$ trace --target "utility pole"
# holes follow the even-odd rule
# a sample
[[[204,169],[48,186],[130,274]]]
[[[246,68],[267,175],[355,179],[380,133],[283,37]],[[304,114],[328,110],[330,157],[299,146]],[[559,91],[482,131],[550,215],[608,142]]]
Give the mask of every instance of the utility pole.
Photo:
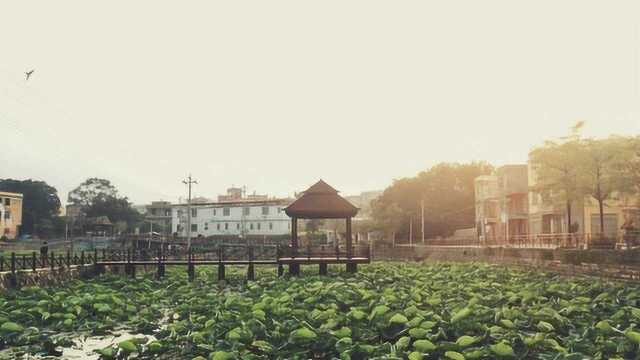
[[[188,185],[188,189],[187,218],[187,250],[190,250],[191,242],[191,190],[192,184],[197,184],[197,181],[193,180],[191,175],[190,173],[187,179],[182,181],[184,184]]]
[[[410,248],[412,245],[412,232],[413,234],[412,224],[413,220],[411,215],[410,217],[410,221],[409,242]]]
[[[425,243],[425,229],[424,210],[424,201],[422,198],[421,203],[421,225],[422,225],[421,229],[422,241],[422,245],[426,244]]]

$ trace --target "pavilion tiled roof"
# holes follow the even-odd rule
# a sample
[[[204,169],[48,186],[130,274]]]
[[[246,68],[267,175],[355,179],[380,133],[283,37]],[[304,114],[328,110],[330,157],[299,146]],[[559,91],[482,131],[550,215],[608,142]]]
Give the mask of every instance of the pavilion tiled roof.
[[[316,218],[326,219],[335,218],[346,218],[355,216],[359,209],[338,194],[338,191],[326,183],[322,179],[303,192],[303,195],[296,200],[286,208],[284,209],[286,214],[291,217],[311,219]]]

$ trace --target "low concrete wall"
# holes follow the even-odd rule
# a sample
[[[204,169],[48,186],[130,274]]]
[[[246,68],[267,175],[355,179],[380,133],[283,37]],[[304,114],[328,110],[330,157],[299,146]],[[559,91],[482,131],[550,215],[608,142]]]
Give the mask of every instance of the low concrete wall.
[[[585,250],[563,249],[497,248],[428,246],[430,247],[402,247],[373,249],[373,260],[403,260],[443,262],[483,262],[533,267],[541,269],[573,274],[584,274],[636,280],[640,279],[640,249],[630,250]]]

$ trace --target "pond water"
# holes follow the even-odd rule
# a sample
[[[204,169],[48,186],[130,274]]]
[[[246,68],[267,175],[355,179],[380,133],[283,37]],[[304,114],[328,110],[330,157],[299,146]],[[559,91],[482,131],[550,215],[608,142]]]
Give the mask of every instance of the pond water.
[[[77,335],[71,340],[73,344],[67,347],[59,347],[55,349],[62,352],[62,356],[34,355],[25,354],[21,356],[15,350],[9,349],[0,352],[0,359],[12,359],[16,358],[26,360],[72,359],[95,360],[99,359],[100,355],[94,351],[113,345],[116,345],[121,342],[126,340],[139,339],[136,342],[146,343],[158,340],[152,335],[133,334],[123,329],[114,332],[108,335],[93,336],[85,335]],[[75,334],[68,334],[69,338]],[[63,336],[67,334],[59,334]]]

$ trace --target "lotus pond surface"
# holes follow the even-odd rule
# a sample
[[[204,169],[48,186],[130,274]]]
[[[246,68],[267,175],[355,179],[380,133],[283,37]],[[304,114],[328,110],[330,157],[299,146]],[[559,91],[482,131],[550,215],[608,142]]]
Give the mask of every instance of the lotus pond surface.
[[[360,268],[357,274],[347,274],[334,267],[327,277],[315,276],[317,268],[311,267],[298,278],[277,278],[273,269],[260,269],[251,283],[243,280],[244,268],[228,271],[228,283],[216,282],[215,268],[198,268],[195,282],[188,283],[185,269],[168,269],[166,278],[157,281],[150,272],[132,279],[110,273],[87,281],[71,281],[65,286],[49,288],[32,287],[0,294],[0,358],[77,358],[81,356],[107,359],[126,358],[149,359],[449,359],[639,359],[640,285],[589,278],[570,277],[483,264],[374,263]]]

